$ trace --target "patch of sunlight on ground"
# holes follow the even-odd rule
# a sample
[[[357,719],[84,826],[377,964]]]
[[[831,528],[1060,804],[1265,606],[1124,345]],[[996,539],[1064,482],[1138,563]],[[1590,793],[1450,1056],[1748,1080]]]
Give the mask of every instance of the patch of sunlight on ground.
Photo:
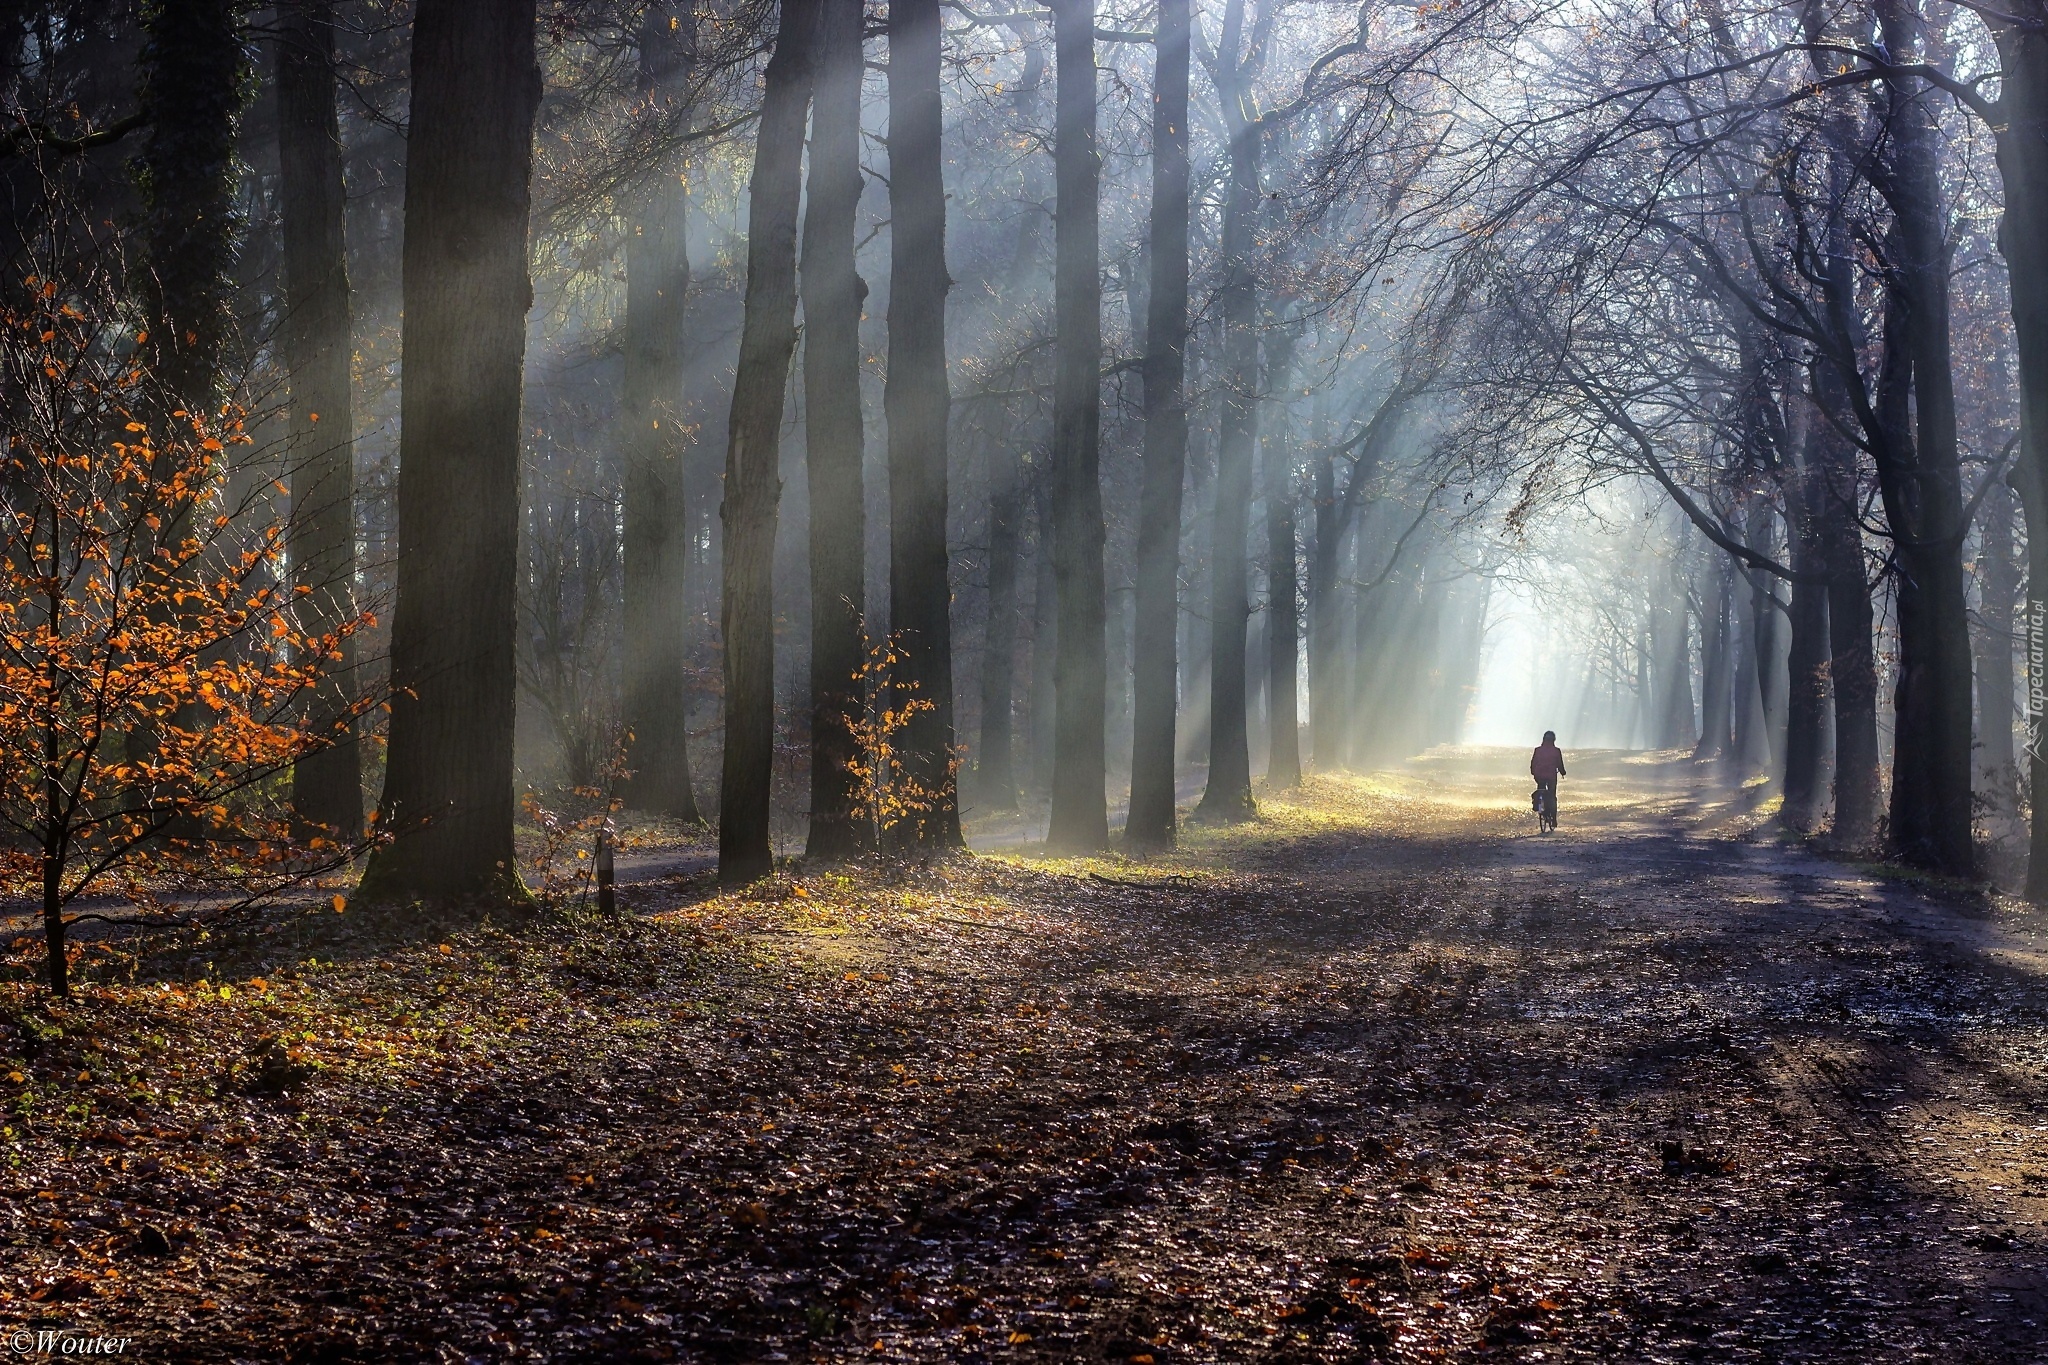
[[[1040,873],[1078,878],[1096,877],[1117,880],[1200,880],[1205,860],[1200,854],[1209,846],[1201,836],[1209,832],[1182,822],[1179,831],[1180,842],[1175,848],[1128,853],[1118,850],[1086,855],[1048,855],[1039,843],[1014,846],[976,853],[977,859]]]
[[[1183,810],[1175,848],[1155,851],[1115,851],[1087,856],[1047,855],[1040,844],[1022,844],[978,853],[981,858],[1046,874],[1127,881],[1194,880],[1223,873],[1240,857],[1303,841],[1334,836],[1485,836],[1512,832],[1527,815],[1527,777],[1500,771],[1507,751],[1455,750],[1455,758],[1478,769],[1469,782],[1446,781],[1440,773],[1413,764],[1369,773],[1313,774],[1296,787],[1279,791],[1260,784],[1255,790],[1256,819],[1225,825],[1196,822]]]
[[[1533,832],[1527,750],[1519,746],[1440,746],[1409,760],[1370,772],[1311,774],[1291,790],[1255,787],[1256,819],[1229,825],[1198,824],[1184,807],[1175,848],[1157,851],[1129,850],[1120,841],[1112,851],[1086,856],[1049,856],[1039,842],[1019,842],[977,852],[977,858],[1042,874],[1114,881],[1188,880],[1227,874],[1235,861],[1248,855],[1270,854],[1290,844],[1350,835],[1362,838],[1470,839],[1511,838]],[[1671,811],[1672,803],[1695,796],[1703,779],[1687,750],[1643,751],[1587,749],[1568,755],[1571,767],[1561,788],[1561,810],[1566,824]]]

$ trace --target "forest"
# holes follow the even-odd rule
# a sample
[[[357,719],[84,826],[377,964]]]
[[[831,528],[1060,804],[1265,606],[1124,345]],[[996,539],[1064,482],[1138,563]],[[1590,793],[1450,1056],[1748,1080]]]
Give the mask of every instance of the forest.
[[[2036,1361],[2048,1295],[2048,533],[2048,195],[2048,0],[327,0],[0,0],[0,1341],[19,1358],[118,1353],[153,1361]]]

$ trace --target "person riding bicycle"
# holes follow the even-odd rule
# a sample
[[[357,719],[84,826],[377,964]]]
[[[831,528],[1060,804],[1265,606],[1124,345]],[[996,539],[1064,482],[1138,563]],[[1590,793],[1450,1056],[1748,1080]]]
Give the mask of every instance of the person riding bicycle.
[[[1556,744],[1555,731],[1546,731],[1540,745],[1533,751],[1528,770],[1536,782],[1540,809],[1548,824],[1555,825],[1557,779],[1566,774],[1564,756]]]

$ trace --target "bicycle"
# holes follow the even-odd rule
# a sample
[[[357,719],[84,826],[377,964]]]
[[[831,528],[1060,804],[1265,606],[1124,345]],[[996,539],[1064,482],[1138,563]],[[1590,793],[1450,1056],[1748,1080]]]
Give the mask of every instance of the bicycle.
[[[1539,784],[1532,794],[1532,808],[1538,816],[1539,824],[1539,835],[1554,832],[1557,826],[1556,789],[1554,784],[1547,786]]]

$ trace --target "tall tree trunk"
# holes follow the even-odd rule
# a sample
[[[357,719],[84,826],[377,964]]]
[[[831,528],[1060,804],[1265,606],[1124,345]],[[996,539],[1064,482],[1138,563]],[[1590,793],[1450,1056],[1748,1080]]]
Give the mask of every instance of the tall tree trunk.
[[[768,64],[749,192],[748,271],[742,333],[731,402],[724,484],[722,621],[725,704],[719,840],[719,877],[725,885],[745,884],[771,871],[770,807],[775,721],[772,577],[780,484],[780,431],[796,331],[796,248],[805,126],[815,73],[821,0],[782,0],[775,50]]]
[[[1889,836],[1894,853],[1908,863],[1965,876],[1975,864],[1971,832],[1971,667],[1961,553],[1964,533],[1950,339],[1949,279],[1951,262],[1942,197],[1939,137],[1933,88],[1915,76],[1889,78],[1891,163],[1884,172],[1894,216],[1887,283],[1912,375],[1914,454],[1909,470],[1899,459],[1880,462],[1879,475],[1902,570],[1898,580],[1900,654]],[[1912,0],[1880,0],[1876,7],[1884,45],[1901,60],[1916,60],[1925,48],[1924,22]]]
[[[167,412],[178,407],[211,417],[222,402],[223,358],[234,327],[230,305],[240,226],[235,208],[235,144],[247,86],[241,0],[150,0],[142,6],[143,42],[140,57],[140,106],[149,129],[135,167],[143,204],[146,265],[141,288],[148,317],[147,357]]]
[[[1739,615],[1733,685],[1735,756],[1745,773],[1761,770],[1775,778],[1776,742],[1769,700],[1773,689],[1772,663],[1775,653],[1773,608],[1755,574],[1746,575],[1738,600]]]
[[[1875,831],[1880,793],[1880,767],[1877,722],[1879,688],[1872,640],[1873,613],[1863,554],[1854,447],[1837,433],[1827,432],[1820,453],[1825,481],[1821,519],[1823,562],[1827,575],[1830,681],[1834,704],[1835,756],[1833,841],[1857,849],[1870,841]]]
[[[1746,569],[1749,588],[1748,611],[1743,623],[1745,660],[1751,671],[1755,709],[1745,737],[1739,724],[1744,760],[1760,767],[1775,785],[1782,781],[1786,736],[1785,711],[1787,691],[1783,667],[1787,654],[1784,622],[1785,604],[1776,591],[1776,580],[1758,570]],[[1762,555],[1774,552],[1774,508],[1753,502],[1742,515],[1744,543]]]
[[[888,316],[889,356],[885,394],[890,482],[890,627],[898,655],[890,685],[931,705],[910,717],[899,742],[906,774],[928,801],[898,833],[907,846],[927,851],[962,846],[954,762],[954,711],[947,532],[947,427],[950,402],[946,365],[945,193],[942,154],[940,0],[899,0],[890,6],[888,79],[891,230],[891,274]]]
[[[2026,647],[2028,659],[2027,754],[2030,821],[2030,853],[2025,894],[2035,902],[2048,901],[2048,770],[2048,736],[2043,736],[2043,697],[2048,691],[2048,656],[2044,656],[2044,622],[2048,622],[2048,451],[2042,433],[2048,433],[2048,5],[2039,0],[2019,0],[2014,11],[2025,23],[1992,22],[2001,57],[2003,127],[1998,131],[1997,158],[2005,193],[1998,240],[2008,268],[2021,399],[2023,440],[2013,482],[2024,506],[2028,548]]]
[[[294,586],[302,603],[301,626],[313,635],[329,634],[354,615],[355,546],[350,294],[345,255],[343,162],[337,115],[332,0],[305,0],[279,8],[275,76],[278,101],[280,185],[285,297],[281,336],[291,388],[288,473],[292,511],[290,546]],[[292,767],[292,808],[297,822],[347,842],[357,839],[363,830],[362,782],[356,728],[349,711],[355,688],[356,647],[352,635],[339,641],[340,660],[332,661],[310,704],[308,724],[330,734],[329,746],[303,758]]]
[[[1647,749],[1654,746],[1649,722],[1655,711],[1652,684],[1651,661],[1656,652],[1655,637],[1653,632],[1654,604],[1646,601],[1643,624],[1636,637],[1634,694],[1632,710],[1632,748]]]
[[[1810,833],[1818,817],[1826,755],[1829,666],[1826,587],[1816,511],[1817,424],[1812,406],[1795,396],[1786,425],[1785,445],[1791,460],[1780,466],[1780,484],[1785,509],[1788,561],[1795,574],[1789,605],[1788,695],[1782,821],[1791,830]]]
[[[524,899],[513,851],[513,760],[521,387],[526,313],[533,297],[526,265],[532,129],[541,89],[535,54],[535,0],[419,0],[413,32],[411,117],[407,154],[398,556],[391,652],[392,710],[380,826],[397,837],[368,866],[358,895],[399,902],[417,895]]]
[[[1829,663],[1827,624],[1827,589],[1821,578],[1822,562],[1813,528],[1803,508],[1788,521],[1791,567],[1801,577],[1792,584],[1789,614],[1788,689],[1782,817],[1786,826],[1803,833],[1811,830],[1818,816],[1825,756]]]
[[[811,606],[811,797],[807,857],[828,861],[851,858],[864,847],[866,822],[855,819],[855,727],[863,703],[858,682],[864,661],[865,537],[863,466],[864,433],[860,380],[860,319],[866,287],[856,270],[856,216],[864,182],[859,160],[864,14],[861,0],[823,0],[802,268]]]
[[[1341,636],[1342,632],[1341,595],[1336,580],[1341,560],[1343,533],[1335,484],[1335,457],[1327,448],[1317,451],[1312,466],[1314,478],[1312,537],[1307,588],[1308,602],[1309,716],[1311,761],[1318,772],[1333,772],[1338,768],[1343,702]]]
[[[1100,375],[1099,159],[1096,148],[1097,82],[1094,48],[1096,8],[1092,0],[1058,0],[1055,5],[1056,131],[1055,323],[1058,343],[1051,464],[1054,568],[1058,603],[1055,749],[1048,848],[1066,852],[1094,851],[1108,845],[1104,728],[1106,703],[1104,523],[1099,471]]]
[[[244,6],[236,0],[149,0],[140,7],[139,104],[148,131],[133,170],[142,203],[143,260],[138,280],[145,325],[139,350],[154,386],[147,416],[163,430],[160,441],[191,440],[194,426],[219,414],[226,391],[224,368],[236,327],[233,311],[242,223],[236,209],[235,149],[248,82],[242,27]],[[192,533],[193,504],[188,502],[154,532],[162,544],[177,545]],[[165,829],[173,839],[204,838],[204,820],[181,813]],[[204,707],[195,698],[176,709],[169,723],[193,729],[207,724]],[[156,745],[153,730],[129,734],[130,758],[139,759]],[[196,562],[182,572],[196,577],[208,570]]]
[[[1030,781],[1034,794],[1051,792],[1055,752],[1056,670],[1058,625],[1050,485],[1044,470],[1038,470],[1032,484],[1035,537],[1033,556],[1033,624],[1030,689]]]
[[[1176,830],[1175,784],[1179,549],[1187,455],[1188,421],[1184,387],[1188,310],[1190,0],[1161,0],[1157,24],[1152,133],[1153,154],[1148,256],[1150,271],[1143,378],[1144,446],[1136,573],[1133,745],[1127,841],[1140,848],[1171,844]]]
[[[1789,633],[1787,601],[1778,594],[1777,580],[1758,573],[1761,611],[1758,635],[1758,681],[1762,721],[1762,734],[1767,750],[1767,771],[1774,785],[1782,783],[1787,735]]]
[[[1114,786],[1119,778],[1128,779],[1128,756],[1132,739],[1130,679],[1132,656],[1131,590],[1120,586],[1106,588],[1105,603],[1106,703],[1105,710],[1106,743],[1105,760],[1109,783]]]
[[[1662,711],[1660,749],[1692,748],[1697,739],[1692,672],[1692,643],[1681,555],[1674,555],[1667,568],[1666,590],[1669,596],[1659,604],[1666,626],[1663,649],[1658,662]]]
[[[622,798],[631,806],[695,823],[701,821],[688,756],[687,653],[689,518],[684,469],[690,445],[683,411],[687,293],[690,281],[685,196],[673,165],[662,164],[633,192],[626,256],[627,298],[621,419],[625,467],[622,584],[623,650],[623,719],[628,737]],[[651,111],[674,116],[685,99],[695,50],[694,11],[679,0],[661,0],[648,8],[639,30],[639,92]]]
[[[1253,261],[1254,233],[1262,198],[1259,175],[1260,129],[1235,106],[1242,92],[1226,87],[1220,96],[1231,111],[1230,184],[1224,218],[1219,306],[1223,330],[1222,408],[1218,436],[1216,493],[1212,516],[1211,591],[1210,762],[1206,789],[1195,814],[1208,822],[1235,822],[1253,817],[1246,710],[1248,594],[1247,513],[1252,494],[1258,375],[1257,295]],[[1219,60],[1234,71],[1243,54],[1228,40]],[[1242,0],[1232,0],[1232,8],[1241,12]]]
[[[2028,899],[2038,904],[2048,900],[2048,818],[2043,817],[2043,804],[2048,801],[2048,734],[2044,734],[2044,724],[2048,724],[2048,534],[2035,528],[2048,528],[2048,485],[2042,477],[2048,462],[2039,451],[2026,449],[2037,441],[2031,413],[2022,410],[2022,460],[2013,480],[2027,526],[2027,567],[2023,630],[2023,647],[2026,660],[2025,748],[2027,805],[2030,819],[2028,869],[2025,891]],[[2039,339],[2048,345],[2048,333]]]
[[[1850,391],[1864,393],[1860,359],[1865,347],[1855,296],[1855,256],[1846,206],[1859,181],[1852,158],[1856,124],[1843,92],[1837,92],[1828,121],[1828,197],[1819,274],[1829,330],[1835,334],[1831,357],[1818,355],[1812,366],[1811,390],[1815,407],[1812,452],[1813,515],[1820,544],[1820,561],[1827,578],[1827,608],[1835,736],[1833,843],[1856,850],[1869,845],[1876,831],[1881,784],[1877,718],[1879,687],[1873,645],[1873,608],[1863,549],[1861,481],[1857,448],[1846,434],[1855,418]],[[1808,37],[1819,44],[1827,38],[1825,10],[1811,4],[1807,13]],[[1826,77],[1830,62],[1817,51],[1812,58],[1817,76]]]
[[[1255,607],[1248,621],[1247,642],[1247,690],[1246,705],[1248,750],[1257,751],[1268,739],[1267,691],[1269,652],[1269,624],[1263,611]],[[1263,588],[1263,583],[1255,576],[1247,596],[1256,601]],[[1264,556],[1262,552],[1258,557],[1258,572],[1262,575]]]
[[[1287,789],[1299,786],[1302,774],[1298,711],[1299,601],[1294,471],[1283,420],[1273,422],[1262,436],[1267,530],[1266,574],[1268,587],[1268,765],[1266,779],[1270,789]],[[1269,402],[1283,406],[1290,400],[1297,333],[1284,324],[1267,342],[1267,388]]]
[[[1980,562],[1980,647],[1976,673],[1979,746],[1978,767],[1991,810],[2004,817],[2017,811],[2017,773],[2013,727],[2015,686],[2014,651],[2020,583],[2014,538],[2013,494],[2007,486],[1993,486],[1982,503]]]
[[[988,602],[980,680],[981,723],[976,772],[979,802],[993,811],[1013,811],[1018,807],[1014,725],[1018,563],[1022,514],[1021,475],[1016,449],[1005,433],[990,439],[990,462]]]
[[[987,809],[1010,812],[1019,805],[1015,735],[1018,574],[1025,509],[1023,471],[1016,432],[1006,428],[985,437],[988,453],[989,594],[980,675],[980,737],[976,756],[977,798]],[[1043,195],[1041,161],[1035,156],[1027,164],[1024,197],[1031,202],[1019,216],[1013,256],[1000,289],[1005,307],[1020,306],[1038,267],[1043,215],[1033,209]],[[1011,97],[1020,125],[1035,126],[1043,106],[1044,50],[1037,21],[1019,22],[1016,31],[1024,46],[1024,69]]]
[[[1733,749],[1731,705],[1731,652],[1732,565],[1719,557],[1709,565],[1707,580],[1702,586],[1701,730],[1694,752],[1694,760],[1726,761]]]
[[[1369,505],[1358,513],[1350,542],[1352,587],[1348,595],[1351,608],[1350,630],[1340,674],[1344,685],[1342,721],[1342,764],[1354,771],[1365,771],[1369,766],[1369,727],[1374,723],[1373,690],[1374,654],[1386,597],[1398,589],[1393,580],[1380,583],[1375,592],[1363,589],[1372,572],[1367,532],[1374,510]]]

